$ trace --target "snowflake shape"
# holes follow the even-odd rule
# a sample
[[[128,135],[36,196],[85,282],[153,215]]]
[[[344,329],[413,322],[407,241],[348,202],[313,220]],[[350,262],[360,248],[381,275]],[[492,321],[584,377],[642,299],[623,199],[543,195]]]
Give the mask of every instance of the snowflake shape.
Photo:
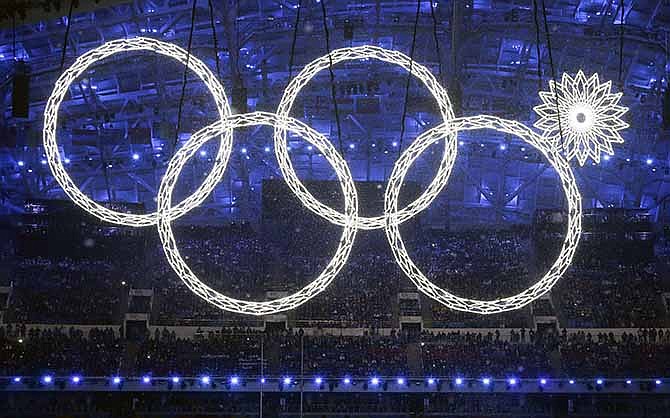
[[[560,83],[549,82],[550,92],[539,92],[543,103],[533,108],[540,118],[533,126],[544,131],[543,136],[556,144],[567,155],[568,161],[576,157],[580,165],[584,165],[590,156],[596,163],[600,161],[601,151],[611,155],[614,153],[612,144],[625,142],[618,131],[630,127],[620,117],[628,111],[628,107],[618,106],[623,93],[611,93],[612,81],[600,83],[598,75],[594,74],[589,78],[580,70],[574,78],[564,73]]]

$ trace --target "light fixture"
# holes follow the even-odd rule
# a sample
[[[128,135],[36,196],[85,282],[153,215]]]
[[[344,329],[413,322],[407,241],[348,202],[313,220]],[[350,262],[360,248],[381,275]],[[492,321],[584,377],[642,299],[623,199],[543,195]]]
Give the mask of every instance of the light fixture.
[[[145,384],[149,384],[151,382],[151,378],[149,376],[145,376],[142,378],[142,382]]]
[[[238,376],[232,376],[230,379],[231,386],[232,385],[238,385],[240,380]]]
[[[316,385],[321,385],[323,383],[323,379],[320,377],[316,377],[314,380]]]
[[[200,382],[205,385],[209,385],[211,381],[211,378],[209,376],[205,375],[200,378]]]
[[[43,383],[48,384],[52,383],[53,379],[53,377],[49,375],[44,375],[42,379]]]
[[[75,384],[76,384],[80,383],[81,379],[81,377],[77,375],[71,377],[71,382]]]
[[[117,385],[121,383],[121,378],[117,376],[115,377],[113,377],[112,382]]]

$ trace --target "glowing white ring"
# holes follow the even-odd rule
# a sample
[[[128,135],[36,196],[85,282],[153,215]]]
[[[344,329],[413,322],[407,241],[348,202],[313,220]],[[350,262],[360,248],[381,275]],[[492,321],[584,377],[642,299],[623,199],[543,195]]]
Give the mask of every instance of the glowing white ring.
[[[352,248],[357,229],[355,224],[357,219],[358,201],[354,181],[347,164],[328,139],[300,121],[290,118],[281,118],[275,114],[263,112],[254,112],[245,114],[236,114],[208,126],[195,133],[191,138],[172,158],[160,186],[157,199],[158,211],[158,230],[168,262],[184,283],[195,293],[207,301],[224,310],[251,315],[266,315],[295,308],[325,290],[345,264]],[[345,221],[341,238],[334,256],[320,275],[313,281],[294,294],[274,300],[261,302],[241,300],[226,296],[203,283],[188,266],[180,255],[171,227],[170,219],[172,194],[179,175],[185,164],[203,144],[213,137],[236,128],[257,125],[278,126],[299,135],[316,147],[333,167],[338,177],[345,201],[344,207]],[[294,193],[299,187],[294,179],[287,179],[288,185]],[[280,160],[280,164],[287,163]]]
[[[415,62],[403,53],[374,46],[360,46],[333,50],[330,54],[310,62],[288,85],[277,109],[277,116],[287,117],[300,90],[320,71],[328,68],[332,59],[332,65],[347,60],[366,59],[375,59],[397,65],[408,71],[419,79],[429,90],[436,99],[445,125],[455,117],[447,92],[427,68]],[[275,131],[275,150],[278,160],[287,161],[286,165],[278,165],[284,177],[299,185],[296,195],[303,204],[313,212],[334,224],[344,225],[346,217],[342,214],[317,200],[300,182],[289,158],[285,131],[277,127]],[[438,169],[438,174],[419,198],[401,210],[394,218],[395,222],[403,223],[430,205],[439,192],[446,184],[457,154],[457,139],[455,134],[450,134],[445,142],[444,154]],[[373,217],[358,217],[356,224],[357,229],[367,230],[383,228],[386,222],[386,216],[377,216]]]
[[[386,234],[396,260],[403,271],[424,294],[452,309],[479,314],[492,314],[521,308],[549,291],[562,276],[571,263],[581,235],[581,197],[571,168],[567,160],[547,141],[521,123],[484,115],[456,119],[450,121],[449,125],[441,125],[428,131],[428,135],[421,136],[409,146],[396,163],[390,177],[385,196]],[[458,297],[432,283],[411,260],[400,234],[397,209],[399,193],[405,177],[412,164],[428,146],[446,135],[460,130],[491,129],[517,136],[540,151],[558,173],[568,204],[568,226],[565,239],[558,257],[545,275],[536,283],[527,289],[513,296],[488,301]]]
[[[111,41],[78,57],[74,64],[59,77],[46,104],[43,134],[43,140],[46,157],[54,177],[67,195],[79,206],[87,212],[104,221],[116,224],[136,227],[154,225],[157,221],[156,213],[142,214],[129,214],[111,210],[97,203],[84,194],[73,181],[65,169],[58,148],[56,133],[59,107],[66,95],[70,85],[92,64],[120,52],[146,50],[170,57],[188,66],[205,84],[214,97],[218,113],[221,118],[228,117],[231,113],[223,87],[204,63],[192,55],[187,60],[188,52],[176,45],[159,41],[154,39],[138,37]],[[222,177],[227,163],[225,155],[229,153],[232,146],[232,131],[222,132],[221,143],[212,169],[204,181],[193,194],[177,205],[173,207],[168,215],[170,219],[176,219],[201,204]]]

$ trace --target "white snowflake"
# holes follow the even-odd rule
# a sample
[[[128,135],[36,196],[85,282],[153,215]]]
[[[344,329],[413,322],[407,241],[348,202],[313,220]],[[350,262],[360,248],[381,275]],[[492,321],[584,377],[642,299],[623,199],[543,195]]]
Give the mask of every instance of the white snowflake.
[[[630,127],[620,117],[628,111],[628,107],[618,106],[622,93],[611,93],[612,81],[600,83],[598,75],[594,74],[588,79],[580,69],[574,78],[564,73],[560,83],[549,82],[550,92],[539,92],[543,103],[533,108],[540,117],[533,126],[544,131],[543,136],[554,143],[564,152],[569,160],[576,157],[580,165],[584,165],[590,156],[595,162],[599,162],[601,151],[612,155],[614,152],[612,144],[625,142],[618,131]]]

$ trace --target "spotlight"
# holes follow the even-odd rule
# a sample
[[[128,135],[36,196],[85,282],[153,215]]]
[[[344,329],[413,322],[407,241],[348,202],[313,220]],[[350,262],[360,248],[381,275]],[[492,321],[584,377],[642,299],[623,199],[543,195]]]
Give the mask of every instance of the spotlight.
[[[653,164],[653,159],[649,158],[647,159],[646,160],[646,164],[649,165]]]
[[[313,146],[312,145],[308,145],[307,148],[310,152],[311,151],[313,150]]]
[[[349,385],[351,383],[351,379],[349,377],[345,377],[343,380],[343,382],[345,385]]]
[[[21,377],[14,377],[13,380],[14,383],[20,383],[21,381]]]
[[[290,377],[286,377],[283,379],[283,383],[286,385],[287,385],[291,384],[292,380]]]
[[[44,375],[42,379],[43,383],[48,384],[52,383],[53,379],[52,376],[46,375],[45,377]]]
[[[405,379],[403,378],[399,378],[398,377],[397,382],[400,385],[404,385],[405,383]]]
[[[656,385],[661,385],[662,383],[663,382],[659,379],[656,379],[655,382]]]
[[[239,378],[238,376],[234,376],[230,378],[230,381],[231,385],[238,385],[239,383]]]
[[[517,383],[517,379],[515,378],[512,378],[508,379],[508,382],[510,386],[515,386]]]
[[[398,142],[397,141],[393,141],[392,144],[393,147],[397,147],[398,146]]]
[[[541,385],[545,385],[547,384],[547,380],[543,378],[541,380],[540,378],[540,383]]]
[[[486,386],[490,385],[491,381],[491,379],[487,377],[482,379],[482,383]]]
[[[180,379],[178,376],[173,376],[171,379],[174,384],[179,383]]]
[[[241,150],[242,153],[245,154],[247,153],[247,148],[243,147]]]
[[[113,377],[112,382],[113,380],[113,383],[117,385],[121,383],[121,378],[119,377]]]
[[[266,379],[265,378],[261,378],[260,380],[261,384],[265,384],[266,383]]]
[[[40,163],[43,165],[46,165],[47,164],[47,160],[45,159],[41,159]]]
[[[375,377],[374,376],[371,380],[371,384],[375,386],[379,384],[379,378]]]
[[[211,381],[210,377],[208,376],[203,376],[200,378],[200,382],[205,385],[209,385]]]
[[[596,381],[597,385],[602,385],[604,382],[604,380],[600,378],[599,377]]]
[[[205,157],[207,155],[207,151],[205,150],[201,150],[199,153],[199,154],[201,157]]]
[[[603,159],[606,161],[609,161],[610,160],[610,156],[608,155],[604,155]]]
[[[628,385],[631,385],[632,384],[632,380],[630,379],[628,379],[624,382]]]
[[[320,385],[323,383],[323,379],[320,377],[316,377],[314,381],[315,381],[315,384]]]
[[[25,165],[24,161],[20,160],[17,163],[19,167],[23,167]]]
[[[428,380],[428,384],[430,385],[434,385],[435,383],[435,379],[433,378],[429,378]]]
[[[71,160],[69,158],[65,158],[64,160],[65,164],[70,164]]]
[[[459,142],[459,146],[464,146],[464,141],[460,140]]]
[[[458,385],[459,386],[463,384],[463,379],[459,377],[460,378],[456,378],[455,381],[456,385]]]
[[[145,384],[149,384],[151,382],[151,378],[149,376],[145,376],[142,378],[142,382]]]
[[[76,375],[71,377],[71,381],[73,384],[77,384],[80,383],[81,379],[81,377]]]
[[[265,153],[270,152],[270,150],[271,150],[269,146],[266,146],[264,149],[264,151],[267,152]]]
[[[349,144],[349,148],[353,150],[354,148],[355,150],[355,144],[351,143]]]
[[[575,383],[575,381],[571,379],[569,380],[569,384],[574,385]]]
[[[503,151],[506,150],[506,146],[505,144],[501,144],[499,147],[499,149]]]

